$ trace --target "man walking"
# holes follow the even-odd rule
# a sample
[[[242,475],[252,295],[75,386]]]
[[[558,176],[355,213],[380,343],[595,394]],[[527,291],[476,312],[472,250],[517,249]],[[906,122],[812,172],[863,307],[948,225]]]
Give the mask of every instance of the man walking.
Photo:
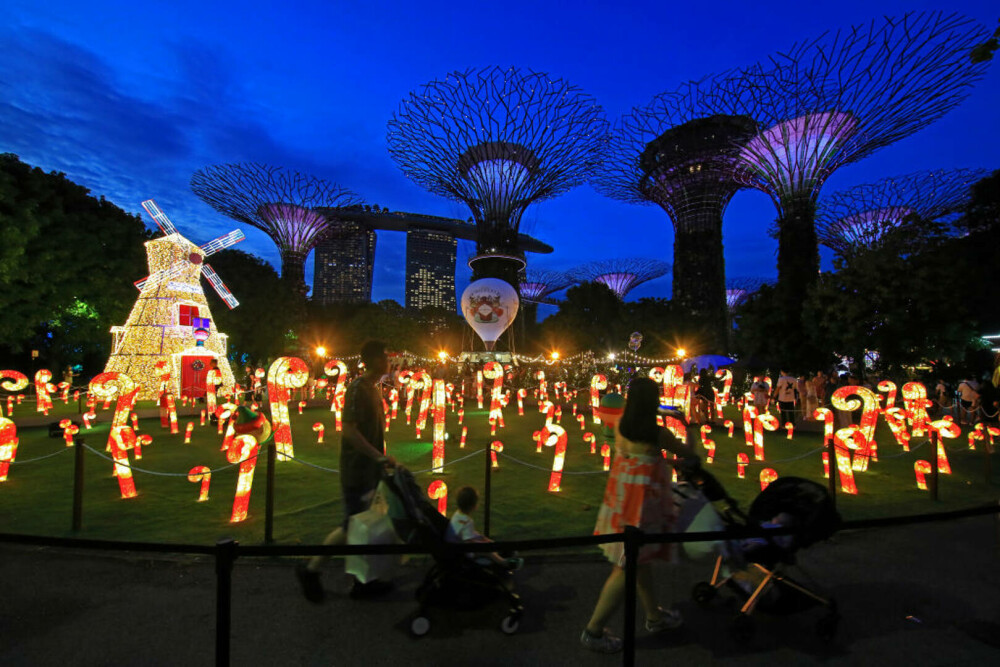
[[[782,426],[789,423],[795,424],[795,409],[798,402],[798,397],[797,380],[789,375],[788,371],[782,370],[775,386],[773,394],[777,401],[780,413],[780,422]]]

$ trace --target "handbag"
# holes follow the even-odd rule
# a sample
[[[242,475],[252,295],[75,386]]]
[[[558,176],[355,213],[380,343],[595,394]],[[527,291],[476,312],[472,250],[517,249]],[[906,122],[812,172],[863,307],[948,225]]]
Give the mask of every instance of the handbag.
[[[393,544],[400,543],[388,514],[387,498],[390,492],[384,488],[384,482],[380,482],[369,509],[349,517],[347,533],[347,545],[372,545]],[[374,580],[391,578],[400,560],[399,555],[393,554],[367,556],[359,555],[348,555],[345,559],[345,571],[353,575],[363,584]]]

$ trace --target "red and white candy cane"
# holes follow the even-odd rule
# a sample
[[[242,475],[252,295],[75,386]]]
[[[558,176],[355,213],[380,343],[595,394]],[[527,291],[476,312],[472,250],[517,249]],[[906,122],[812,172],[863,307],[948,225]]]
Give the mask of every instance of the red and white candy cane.
[[[851,431],[851,436],[845,439],[849,447],[854,450],[851,466],[853,471],[863,472],[867,471],[869,462],[872,457],[872,453],[871,444],[868,442],[863,430],[857,425],[852,424],[840,430]]]
[[[36,410],[46,415],[53,406],[50,393],[57,391],[57,387],[49,382],[52,378],[51,372],[46,369],[41,369],[35,373],[34,381],[37,397],[37,401]]]
[[[406,422],[409,426],[411,422],[411,415],[413,400],[415,392],[410,383],[414,373],[408,370],[404,370],[399,372],[397,376],[398,381],[406,392],[406,403],[404,411],[406,418]]]
[[[135,447],[137,440],[135,433],[129,425],[111,427],[111,454],[114,461],[114,474],[118,480],[121,496],[124,499],[136,497],[137,493],[128,457],[128,450]]]
[[[611,446],[607,443],[603,443],[601,449],[600,454],[603,460],[603,471],[610,471],[611,457],[612,451]]]
[[[831,402],[834,408],[849,412],[862,408],[862,416],[858,425],[863,433],[867,444],[867,448],[871,453],[871,457],[877,460],[877,445],[875,441],[875,431],[880,411],[878,398],[872,390],[861,386],[848,385],[837,389],[832,393]],[[852,395],[861,398],[850,398]]]
[[[548,487],[548,491],[553,492],[559,492],[561,489],[561,480],[565,459],[565,454],[568,441],[568,437],[565,430],[557,424],[549,424],[543,432],[542,437],[545,446],[554,447],[554,455],[552,469]]]
[[[684,372],[681,365],[673,364],[665,367],[663,377],[663,396],[665,404],[675,407],[679,407],[677,401],[677,388],[683,386],[684,376]]]
[[[539,383],[538,392],[538,396],[539,400],[547,400],[547,388],[544,370],[540,370],[535,373],[535,377]]]
[[[342,431],[342,412],[344,408],[344,400],[346,393],[346,384],[348,373],[348,367],[344,362],[338,359],[333,359],[325,364],[323,368],[324,374],[328,376],[334,382],[333,395],[330,411],[335,413],[335,428],[338,432]]]
[[[259,448],[256,438],[251,435],[241,434],[234,437],[227,451],[227,460],[231,463],[239,463],[240,465],[236,490],[230,522],[234,523],[246,520],[252,485],[254,471],[257,463]]]
[[[930,422],[929,428],[937,433],[937,444],[938,472],[942,474],[950,474],[952,472],[944,444],[944,438],[954,439],[960,437],[961,433],[961,427],[950,420],[943,419]]]
[[[687,444],[687,430],[685,424],[679,419],[665,414],[663,417],[664,426],[673,433],[676,438],[683,444]]]
[[[882,409],[884,411],[894,408],[897,395],[897,387],[895,383],[889,380],[883,380],[878,383],[877,387],[878,391],[887,394],[885,404]]]
[[[15,460],[17,448],[19,442],[16,429],[14,422],[0,415],[0,482],[5,482],[8,477],[10,463]]]
[[[970,430],[968,434],[968,442],[970,450],[976,450],[975,442],[976,440],[983,441],[986,439],[985,426],[983,423],[977,423],[974,429]]]
[[[745,474],[746,468],[749,464],[749,458],[748,454],[742,452],[737,454],[737,473],[739,479],[745,479]]]
[[[477,370],[476,377],[476,393],[478,406],[479,410],[483,408],[483,374],[482,370]]]
[[[307,404],[307,400],[300,400],[298,403],[298,414],[301,415],[303,414],[303,411]]]
[[[304,387],[309,378],[309,367],[302,359],[295,357],[280,357],[270,365],[267,377],[268,393],[272,416],[274,440],[278,461],[285,461],[294,456],[293,442],[288,407],[292,389]]]
[[[748,401],[744,404],[742,413],[744,429],[745,444],[749,447],[754,447],[754,424],[758,416],[758,412],[752,402]]]
[[[67,447],[73,446],[73,436],[79,432],[79,427],[69,419],[64,419],[59,421],[59,426],[63,431],[64,440]]]
[[[188,422],[186,426],[185,433],[184,444],[190,444],[191,440],[191,436],[194,428],[194,422]]]
[[[600,392],[608,388],[608,380],[606,376],[602,374],[594,374],[591,379],[590,389],[590,393],[592,413],[592,420],[595,425],[601,423],[598,413],[600,406]]]
[[[444,379],[433,379],[433,396],[432,467],[432,473],[437,474],[444,473],[445,453],[446,399],[446,391]]]
[[[96,419],[97,415],[92,409],[90,411],[83,413],[82,417],[84,421],[85,427],[88,430],[92,428],[91,422]]]
[[[489,420],[495,426],[504,426],[501,404],[502,386],[504,371],[502,365],[496,362],[487,362],[484,366],[483,375],[486,379],[492,381]]]
[[[766,489],[770,484],[778,478],[778,474],[773,468],[765,468],[761,470],[759,478],[762,491]]]
[[[149,434],[142,434],[137,436],[135,447],[135,456],[136,460],[142,460],[142,447],[152,444],[154,438]]]
[[[497,454],[503,452],[503,445],[502,441],[498,440],[492,441],[490,446],[491,466],[493,468],[499,468]]]
[[[205,466],[196,466],[190,469],[187,478],[190,483],[201,483],[199,494],[198,502],[202,502],[209,499],[209,489],[211,481],[211,473],[209,468]]]
[[[442,480],[433,480],[427,488],[427,494],[430,499],[438,501],[437,506],[438,513],[447,516],[447,495],[448,491],[447,486]]]
[[[824,408],[815,408],[813,415],[814,419],[818,421],[823,421],[824,425],[824,446],[828,447],[830,442],[833,440],[834,430],[834,416],[831,410]]]
[[[5,369],[0,371],[0,387],[9,392],[17,392],[22,390],[28,386],[29,380],[27,376],[17,371]],[[8,417],[12,416],[15,396],[8,396],[7,401],[7,407]],[[2,412],[0,412],[0,417],[3,417]]]
[[[166,401],[171,434],[178,434],[178,423],[176,405],[173,394],[168,393],[164,396]]]
[[[526,388],[519,388],[517,392],[518,416],[523,416],[524,414],[523,401],[527,394]]]
[[[462,428],[460,440],[460,448],[464,448],[466,444],[466,440],[468,431],[467,427],[463,426]]]
[[[206,408],[209,413],[214,413],[217,405],[216,400],[216,391],[223,381],[221,372],[217,369],[211,367],[206,374],[205,381],[205,394]]]
[[[906,382],[902,388],[902,397],[911,426],[911,436],[919,436],[924,435],[930,420],[927,409],[932,404],[927,399],[926,387],[921,382]]]
[[[595,455],[596,451],[596,437],[593,433],[589,432],[585,432],[583,435],[583,441],[585,444],[588,443],[590,444],[590,453]]]
[[[727,419],[723,422],[723,426],[728,429],[728,436],[730,439],[733,438],[734,430],[734,424],[732,420]]]
[[[919,490],[928,490],[928,486],[926,480],[926,476],[932,473],[932,467],[929,461],[923,460],[918,460],[914,462],[914,468],[916,479],[916,483]]]
[[[104,372],[94,377],[89,384],[89,391],[92,396],[107,403],[117,395],[116,407],[112,418],[107,445],[109,449],[113,447],[112,441],[116,428],[124,427],[128,424],[130,412],[140,388],[133,381],[127,374],[116,372]]]
[[[585,430],[585,417],[583,414],[579,414],[578,416],[577,414],[577,420],[579,424],[581,430]]]
[[[324,434],[325,428],[322,422],[315,422],[313,425],[312,430],[317,433],[317,444],[323,444],[324,440]]]
[[[834,450],[841,488],[842,492],[853,495],[858,493],[854,478],[850,450],[858,447],[853,438],[863,438],[863,433],[858,429],[844,428],[834,432]]]
[[[728,369],[720,369],[715,372],[715,378],[723,380],[723,389],[722,393],[716,392],[716,414],[719,419],[723,418],[723,414],[722,410],[724,406],[730,403],[731,397],[731,389],[733,381],[733,377],[732,372]]]
[[[63,381],[63,382],[58,383],[57,387],[60,391],[60,395],[65,404],[68,404],[69,398],[69,391],[71,387],[71,383]]]
[[[433,381],[431,377],[427,372],[420,370],[414,374],[410,381],[410,385],[416,395],[419,391],[420,397],[420,401],[418,414],[415,427],[416,432],[416,436],[419,440],[422,430],[426,429],[427,416],[430,406],[433,390]]]
[[[794,433],[794,422],[786,422],[784,426],[786,430],[787,434],[787,439],[789,440],[793,439]]]
[[[891,407],[884,411],[885,420],[894,436],[898,444],[902,447],[903,451],[909,451],[910,435],[907,429],[906,423],[907,419],[906,411],[902,408],[896,407]]]
[[[779,427],[779,420],[771,414],[764,414],[758,415],[754,422],[754,456],[756,461],[764,461],[764,443],[763,430],[776,431]]]

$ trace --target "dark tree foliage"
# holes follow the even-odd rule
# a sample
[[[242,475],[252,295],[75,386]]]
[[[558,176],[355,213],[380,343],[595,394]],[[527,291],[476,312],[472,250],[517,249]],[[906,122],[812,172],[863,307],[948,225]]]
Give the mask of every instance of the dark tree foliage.
[[[107,200],[91,196],[88,190],[56,172],[47,173],[22,162],[14,154],[1,154],[0,159],[0,313],[0,359],[18,368],[47,367],[54,372],[68,364],[84,364],[86,373],[99,371],[111,350],[110,327],[125,321],[138,293],[132,283],[148,273],[143,243],[151,237],[140,217],[129,214]],[[39,349],[39,360],[32,366],[28,350]]]
[[[623,346],[632,330],[625,318],[625,306],[607,286],[594,282],[584,282],[567,290],[565,299],[559,306],[559,312],[545,319],[541,326],[543,342],[567,355],[575,351],[592,350],[596,353],[619,349]]]
[[[964,216],[956,222],[956,226],[964,235],[954,241],[951,245],[955,247],[956,261],[962,262],[956,271],[961,277],[961,287],[955,297],[964,301],[968,310],[973,314],[979,334],[994,334],[1000,331],[1000,312],[995,305],[997,287],[1000,283],[1000,169],[973,186],[970,201]]]
[[[236,309],[229,309],[212,288],[204,290],[218,330],[228,335],[228,349],[230,357],[238,368],[251,363],[265,367],[266,361],[296,350],[288,349],[295,344],[286,334],[299,328],[303,315],[294,285],[281,279],[272,266],[258,257],[236,249],[227,249],[213,255],[210,263],[241,304]]]

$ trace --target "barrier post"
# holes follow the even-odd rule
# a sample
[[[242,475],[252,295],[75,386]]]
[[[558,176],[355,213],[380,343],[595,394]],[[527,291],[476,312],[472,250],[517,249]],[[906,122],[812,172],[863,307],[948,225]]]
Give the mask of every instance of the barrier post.
[[[491,447],[487,446],[484,451],[485,470],[484,475],[484,490],[483,507],[484,513],[483,532],[484,536],[489,537],[490,533],[491,480],[492,470]]]
[[[625,570],[624,628],[623,635],[623,664],[627,667],[633,667],[635,659],[635,640],[638,554],[643,533],[639,528],[632,526],[626,526],[624,532]]]
[[[84,441],[82,437],[76,437],[74,440],[74,470],[73,493],[72,522],[72,530],[76,532],[80,531],[82,526],[82,505],[84,481]]]
[[[231,578],[233,563],[236,557],[237,542],[230,538],[226,538],[218,541],[215,546],[215,558],[217,581],[216,616],[216,632],[215,663],[217,667],[227,667],[230,663],[231,605]]]
[[[836,501],[837,497],[836,492],[837,484],[839,477],[839,468],[836,461],[835,442],[835,438],[831,437],[827,445],[828,465],[829,469],[828,486],[828,490],[834,509],[836,506]]]
[[[993,475],[992,468],[992,448],[987,437],[982,440],[981,442],[984,459],[984,480],[986,484],[991,484]]]
[[[265,533],[264,540],[265,544],[273,544],[274,492],[275,466],[276,458],[276,446],[273,437],[267,447],[266,496],[265,514]]]
[[[939,434],[937,430],[932,427],[929,429],[930,435],[930,442],[932,449],[930,456],[932,469],[928,483],[930,494],[931,501],[938,501],[938,495],[939,471],[938,460]]]

